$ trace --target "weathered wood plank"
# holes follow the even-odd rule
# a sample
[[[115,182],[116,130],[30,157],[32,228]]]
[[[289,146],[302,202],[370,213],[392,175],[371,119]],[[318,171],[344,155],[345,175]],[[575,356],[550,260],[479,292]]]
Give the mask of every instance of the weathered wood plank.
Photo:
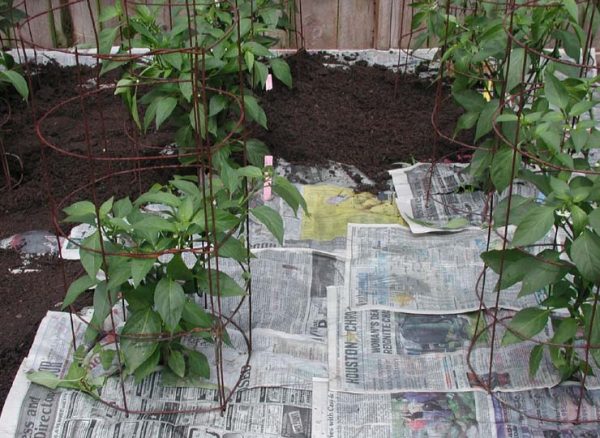
[[[341,49],[361,49],[372,48],[374,44],[375,18],[375,12],[376,0],[340,0],[339,7],[338,38],[338,42],[337,47]]]
[[[302,26],[304,34],[305,46],[308,49],[332,49],[338,47],[338,9],[341,4],[349,0],[301,0],[302,4]],[[372,0],[362,0],[366,2]]]
[[[410,4],[411,2],[407,0],[398,0],[394,2],[392,10],[391,37],[391,47],[398,48],[399,46],[403,48],[408,48],[410,39],[409,34],[411,32],[412,10]],[[401,40],[402,34],[404,36]]]
[[[375,23],[376,24],[375,37],[375,48],[385,50],[395,45],[395,42],[391,41],[392,32],[392,13],[394,4],[404,0],[378,0],[377,5],[377,11]]]

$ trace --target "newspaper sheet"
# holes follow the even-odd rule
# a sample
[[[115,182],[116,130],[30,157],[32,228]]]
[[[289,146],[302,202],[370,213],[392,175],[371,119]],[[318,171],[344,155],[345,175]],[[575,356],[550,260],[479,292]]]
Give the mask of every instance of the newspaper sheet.
[[[232,329],[228,331],[234,348],[224,348],[225,387],[231,388],[241,376],[240,389],[224,418],[216,414],[177,414],[150,416],[133,416],[126,418],[120,413],[82,394],[71,391],[52,391],[29,383],[23,373],[29,370],[46,370],[63,377],[69,367],[73,349],[69,314],[50,311],[41,325],[33,345],[13,388],[12,415],[20,419],[10,427],[12,431],[43,430],[56,436],[140,436],[223,436],[229,430],[244,436],[310,436],[312,379],[316,377],[327,378],[327,350],[326,285],[342,283],[343,261],[333,256],[308,250],[291,251],[284,249],[258,251],[257,258],[253,260],[254,275],[252,353],[250,366],[246,368],[247,348],[242,334]],[[124,381],[129,410],[183,410],[214,406],[216,377],[213,371],[210,381],[199,382],[200,387],[171,387],[172,382],[161,382],[160,372],[153,375],[136,385],[131,378]],[[106,401],[122,404],[123,400],[118,378],[112,377],[103,388],[101,396]],[[188,338],[186,344],[203,352],[212,364],[214,355],[214,347],[195,338]],[[73,322],[80,343],[86,325],[76,317]],[[7,423],[3,417],[1,424],[5,427]]]
[[[348,240],[345,277],[347,305],[355,309],[372,308],[382,308],[414,313],[446,314],[479,310],[479,291],[484,290],[484,301],[487,306],[494,306],[496,297],[494,290],[498,277],[495,273],[488,269],[482,277],[484,265],[479,255],[486,250],[487,232],[471,230],[460,233],[440,235],[431,234],[415,235],[403,227],[387,225],[350,225],[348,229]],[[500,307],[515,309],[536,305],[541,298],[534,294],[517,299],[520,283],[500,292]],[[490,250],[497,244],[492,243]]]
[[[343,392],[328,391],[327,383],[314,382],[313,391],[313,399],[326,403],[326,409],[313,410],[313,437],[318,438],[347,438],[367,437],[371,438],[414,437],[434,436],[439,437],[463,437],[472,438],[493,436],[493,421],[490,415],[490,402],[487,394],[480,392],[396,392],[385,394],[363,393],[359,394]]]
[[[312,377],[327,377],[324,346],[316,343],[311,351],[305,339],[286,339],[286,334],[256,331],[254,338],[254,350],[249,368],[243,368],[248,355],[236,349],[228,348],[224,350],[225,383],[231,388],[241,374],[240,390],[234,395],[234,400],[224,418],[217,414],[188,414],[134,415],[127,418],[121,413],[80,392],[67,390],[52,390],[29,383],[23,372],[30,370],[46,370],[62,377],[68,368],[72,352],[69,315],[61,312],[49,312],[42,324],[30,353],[23,366],[7,401],[7,406],[12,406],[2,416],[18,415],[19,421],[12,423],[12,432],[20,436],[42,431],[49,436],[69,437],[74,436],[104,437],[109,436],[224,436],[209,434],[213,429],[225,431],[251,432],[249,436],[310,436]],[[131,378],[125,380],[128,408],[132,410],[186,410],[215,407],[217,398],[214,378],[198,387],[172,387],[161,383],[161,373],[155,373],[136,385]],[[102,389],[101,396],[104,400],[122,405],[123,401],[119,379],[112,376]],[[187,345],[200,347],[210,360],[214,350],[190,341]],[[81,338],[85,325],[76,319],[75,324],[77,335]],[[234,345],[239,346],[242,336],[232,331],[231,336]],[[20,400],[10,399],[13,394],[22,396]],[[10,425],[3,418],[2,425],[6,428]]]
[[[591,437],[600,437],[600,390],[587,390],[582,394],[579,384],[571,385],[566,384],[550,389],[542,389],[519,392],[495,394],[493,398],[493,414],[496,424],[496,437],[501,438]],[[583,395],[583,402],[581,406],[580,415],[581,424],[560,423],[556,421],[572,421],[577,418],[577,413],[579,402]],[[550,421],[538,421],[535,417],[545,419]]]
[[[528,361],[531,349],[537,344],[530,342],[524,342],[504,347],[499,346],[503,331],[497,332],[495,342],[493,375],[488,379],[492,335],[487,331],[480,337],[472,350],[470,361],[476,374],[470,370],[467,360],[468,348],[476,328],[482,329],[488,324],[477,320],[477,314],[417,315],[378,309],[354,310],[343,307],[339,289],[331,286],[328,297],[329,374],[331,389],[340,391],[357,392],[435,391],[466,391],[481,389],[478,376],[489,382],[495,390],[512,391],[520,389],[554,386],[560,382],[560,377],[552,365],[548,355],[544,355],[538,373],[533,377],[529,376]],[[551,333],[549,326],[541,336],[547,340]]]
[[[349,225],[345,280],[349,306],[354,308],[373,307],[417,313],[454,313],[472,311],[479,309],[479,292],[483,287],[485,303],[490,306],[494,304],[496,295],[494,291],[498,276],[489,270],[482,276],[484,265],[480,257],[481,252],[486,250],[487,232],[472,230],[460,234],[442,235],[415,235],[403,227],[378,225]],[[500,292],[500,306],[515,309],[537,304],[538,299],[535,295],[517,299],[519,284]],[[494,249],[498,242],[492,242],[490,249]]]
[[[252,326],[291,334],[304,335],[309,339],[326,343],[327,286],[343,284],[344,260],[334,255],[306,249],[289,250],[284,248],[276,249],[254,250],[256,257],[251,261],[252,285]],[[238,264],[230,259],[222,259],[219,269],[241,282],[241,270]],[[239,312],[236,321],[244,328],[248,328],[248,300],[246,300]],[[224,300],[226,311],[232,311],[239,305],[239,297]]]
[[[459,231],[466,228],[480,228],[487,218],[487,195],[483,191],[475,190],[471,186],[472,179],[465,170],[467,165],[458,163],[438,163],[434,165],[430,163],[418,163],[412,166],[389,171],[397,195],[396,202],[401,215],[409,225],[412,232],[417,234],[444,231]],[[516,181],[513,185],[513,193],[525,196],[536,196],[537,192],[532,185]]]
[[[283,218],[285,231],[283,247],[308,248],[339,254],[343,254],[346,248],[346,242],[347,224],[355,223],[404,224],[395,204],[387,199],[381,199],[370,193],[355,193],[351,188],[335,185],[324,184],[320,185],[296,185],[307,202],[309,216],[300,210],[296,216],[292,210],[281,198],[276,197],[266,204],[278,211]],[[253,221],[251,224],[252,248],[273,248],[281,246],[267,229],[261,224]],[[262,200],[254,200],[259,204]]]

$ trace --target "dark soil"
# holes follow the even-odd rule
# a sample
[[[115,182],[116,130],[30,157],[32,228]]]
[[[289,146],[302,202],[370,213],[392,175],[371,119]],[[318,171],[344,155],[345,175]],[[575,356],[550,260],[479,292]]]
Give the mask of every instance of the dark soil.
[[[457,151],[456,147],[448,142],[438,141],[434,150],[436,141],[431,122],[431,116],[435,101],[436,84],[413,75],[398,75],[384,68],[355,65],[349,69],[325,67],[322,62],[333,62],[322,55],[312,56],[304,52],[289,58],[294,83],[291,90],[281,84],[272,92],[265,93],[263,101],[268,120],[269,131],[258,135],[270,146],[275,156],[299,164],[322,164],[331,160],[355,166],[378,184],[373,191],[384,189],[389,176],[386,172],[397,162],[428,161]],[[438,125],[442,132],[448,135],[452,133],[457,119],[463,111],[448,102],[448,90],[444,90],[442,110],[439,114]]]
[[[394,96],[396,75],[383,69],[355,66],[348,70],[324,68],[322,57],[299,54],[289,59],[294,79],[294,88],[289,90],[277,82],[274,91],[265,94],[262,99],[269,122],[269,132],[256,132],[271,148],[275,156],[297,164],[319,164],[329,160],[355,165],[378,184],[375,190],[383,187],[387,177],[386,170],[396,161],[431,160],[434,155],[434,137],[430,119],[435,97],[435,86],[412,76],[401,76],[398,83],[398,96]],[[76,100],[53,113],[41,126],[46,139],[68,153],[92,154],[107,157],[135,156],[135,144],[126,134],[128,116],[119,98],[109,89],[90,96],[84,95],[90,90],[78,88],[95,75],[93,71],[49,65],[41,68],[34,81],[33,105],[28,106],[13,95],[8,98],[12,111],[11,119],[1,128],[5,150],[21,157],[25,168],[21,184],[12,191],[0,190],[0,239],[18,233],[33,230],[55,231],[51,218],[49,205],[56,205],[67,195],[90,182],[93,176],[100,177],[111,172],[132,170],[136,163],[120,161],[97,163],[93,166],[80,159],[45,148],[43,153],[34,129],[32,111],[43,114],[59,103],[78,95],[84,96],[82,102]],[[56,257],[39,258],[27,267],[41,270],[33,273],[12,274],[8,271],[20,266],[21,260],[15,252],[0,250],[0,297],[3,326],[0,332],[0,399],[4,401],[21,361],[27,354],[39,323],[48,310],[58,310],[65,293],[63,273],[67,284],[83,272],[77,262],[61,262]],[[97,198],[102,201],[110,196],[134,196],[153,182],[166,180],[170,170],[145,171],[138,177],[131,172],[94,185]],[[446,104],[439,118],[443,132],[450,132],[461,111]],[[169,134],[154,134],[141,140],[142,145],[152,145],[157,148],[170,142]],[[93,190],[84,188],[65,201],[66,205],[81,198],[93,199]],[[438,143],[435,155],[439,157],[454,150],[450,144]],[[15,165],[14,176],[21,176]]]

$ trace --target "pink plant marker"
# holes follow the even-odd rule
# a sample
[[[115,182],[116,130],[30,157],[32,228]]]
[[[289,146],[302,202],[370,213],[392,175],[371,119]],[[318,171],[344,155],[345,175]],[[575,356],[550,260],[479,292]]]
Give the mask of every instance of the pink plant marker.
[[[265,86],[266,91],[269,91],[273,89],[273,82],[272,75],[270,74],[268,74],[266,79]]]
[[[272,179],[268,170],[265,174],[265,178],[263,190],[263,194],[262,196],[264,202],[272,200]],[[264,164],[265,168],[273,166],[273,156],[267,154],[264,158]]]

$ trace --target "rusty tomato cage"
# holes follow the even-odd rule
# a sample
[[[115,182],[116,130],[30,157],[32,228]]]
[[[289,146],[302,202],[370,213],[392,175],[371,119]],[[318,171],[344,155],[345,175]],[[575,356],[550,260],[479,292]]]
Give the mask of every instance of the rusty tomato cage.
[[[36,43],[33,27],[72,6],[87,10],[95,41],[94,48],[54,49],[69,57],[78,77],[77,93],[44,113],[37,113],[35,91],[31,100],[36,132],[43,145],[42,165],[56,233],[69,247],[78,247],[84,274],[69,286],[63,271],[66,298],[63,307],[70,310],[74,363],[68,374],[78,375],[76,388],[93,393],[100,401],[128,414],[167,414],[224,410],[248,368],[252,346],[249,201],[260,192],[268,167],[263,169],[263,151],[247,144],[249,122],[265,124],[264,114],[252,92],[252,87],[265,86],[264,65],[254,60],[278,40],[264,35],[265,29],[278,32],[276,23],[257,16],[250,1],[205,2],[189,0],[156,3],[126,0],[104,8],[97,22],[91,0],[75,0],[29,17],[18,27],[24,61],[35,61],[43,46]],[[123,381],[132,374],[139,381],[157,369],[160,363],[173,379],[211,379],[217,394],[214,405],[186,410],[150,411],[132,400]],[[89,179],[67,193],[46,164],[49,154],[61,154],[73,165],[89,169]],[[223,367],[223,345],[232,343],[227,330],[237,330],[247,357],[237,380],[226,385]],[[56,144],[46,118],[64,113],[76,113],[84,135],[72,144]],[[117,373],[121,398],[104,399],[93,381],[82,376],[83,361],[90,368],[90,353],[98,366],[96,376],[101,380],[109,373]],[[114,94],[122,96],[126,109],[122,114],[104,114],[93,103]],[[80,294],[94,287],[94,314],[83,315],[73,312],[72,304]],[[242,269],[241,285],[219,269],[222,257],[234,258]],[[112,191],[115,181],[127,181],[138,199]],[[284,81],[289,71],[284,61],[274,60],[270,66]],[[253,209],[253,214],[269,226],[271,213],[266,206]],[[77,222],[84,231],[79,240],[70,236],[69,229]],[[171,122],[170,142],[157,130]],[[199,351],[185,343],[184,338],[205,344]],[[101,120],[102,130],[90,130],[91,119]],[[115,130],[122,132],[118,141],[107,140]],[[35,90],[36,75],[30,70],[29,82]],[[297,198],[292,204],[296,209],[301,203]],[[27,13],[27,0],[21,4]],[[89,66],[97,68],[91,76]]]

